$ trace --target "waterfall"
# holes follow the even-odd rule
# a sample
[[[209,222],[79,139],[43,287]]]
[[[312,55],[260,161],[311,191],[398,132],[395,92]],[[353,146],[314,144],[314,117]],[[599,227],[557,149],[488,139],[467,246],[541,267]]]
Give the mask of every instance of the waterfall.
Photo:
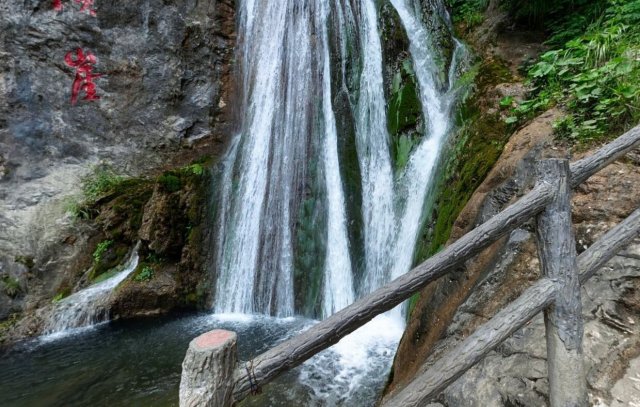
[[[387,121],[382,69],[383,65],[382,53],[375,2],[371,0],[361,0],[360,39],[363,63],[357,109],[356,129],[357,149],[362,179],[362,211],[364,223],[365,257],[365,276],[363,293],[368,293],[379,287],[389,280],[389,268],[393,261],[391,250],[396,233],[395,224],[393,172],[389,147],[389,135],[387,131]]]
[[[71,295],[56,303],[50,313],[45,325],[44,334],[50,334],[60,332],[75,328],[85,327],[109,320],[108,301],[113,290],[135,270],[138,264],[139,260],[136,247],[133,254],[125,266],[123,270],[106,280],[86,288]]]
[[[328,7],[326,2],[321,2],[320,9],[317,13],[316,26],[320,28],[321,33],[322,65],[322,109],[324,120],[324,155],[326,186],[328,205],[328,241],[325,265],[322,315],[327,317],[352,303],[354,298],[353,280],[346,225],[345,202],[343,188],[340,176],[337,143],[337,132],[334,113],[331,101],[331,75],[329,42],[327,29]]]
[[[390,147],[383,70],[383,49],[379,29],[379,2],[375,0],[240,0],[239,5],[239,44],[237,53],[242,72],[241,124],[221,168],[214,267],[217,273],[215,308],[216,313],[249,313],[288,316],[310,309],[325,318],[410,269],[426,198],[450,125],[450,111],[455,97],[452,86],[461,44],[454,39],[453,61],[447,73],[435,61],[435,42],[422,16],[421,0],[390,0],[407,35],[423,113],[424,135],[415,145],[404,168],[395,171]],[[344,174],[345,163],[339,147],[352,136],[358,160],[362,249],[357,251],[351,234],[355,220],[350,218]],[[349,120],[335,110],[336,93],[348,94]],[[432,0],[435,18],[446,20],[446,11],[439,0]],[[307,290],[303,297],[297,290]]]

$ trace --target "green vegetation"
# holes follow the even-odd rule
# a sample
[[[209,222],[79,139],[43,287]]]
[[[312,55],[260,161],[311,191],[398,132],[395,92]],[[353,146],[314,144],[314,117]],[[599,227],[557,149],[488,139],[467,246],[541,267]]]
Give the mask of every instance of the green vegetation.
[[[420,124],[422,112],[421,102],[419,97],[417,80],[412,65],[411,60],[407,59],[403,61],[399,70],[395,75],[392,82],[391,97],[388,110],[388,128],[392,143],[391,148],[394,159],[396,170],[402,170],[408,162],[411,153],[414,147],[422,136],[420,128]]]
[[[97,166],[92,174],[83,179],[83,191],[85,198],[89,201],[95,201],[108,194],[116,190],[119,185],[125,180],[125,178],[116,174],[110,167],[104,166]]]
[[[52,300],[52,303],[56,303],[61,301],[66,297],[65,293],[59,292],[61,293],[56,294]]]
[[[34,267],[35,263],[34,258],[30,256],[24,256],[23,255],[15,257],[14,261],[17,263],[22,264],[28,268],[28,269],[32,269]]]
[[[96,284],[107,280],[113,277],[117,274],[122,271],[122,267],[116,267],[98,275],[93,279],[92,280],[92,284]]]
[[[446,3],[453,12],[453,22],[456,24],[463,24],[468,30],[480,24],[484,21],[484,15],[483,13],[488,6],[489,0],[447,0]]]
[[[486,110],[486,97],[496,84],[514,81],[512,75],[506,66],[499,61],[485,61],[477,64],[458,80],[457,86],[464,92],[456,110],[456,132],[442,157],[446,157],[436,172],[440,175],[435,183],[431,202],[427,202],[425,213],[425,222],[422,226],[414,257],[414,264],[418,264],[442,250],[450,236],[454,223],[472,195],[498,159],[510,135],[507,125],[501,120],[500,112],[489,114]],[[409,316],[418,298],[418,294],[411,298],[409,305]]]
[[[135,281],[139,282],[143,282],[148,281],[152,279],[155,273],[155,271],[152,267],[148,265],[145,265],[141,267],[139,272],[138,272],[134,278]]]
[[[0,321],[0,344],[4,341],[8,332],[17,324],[21,317],[21,314],[15,313],[10,315],[6,320]]]
[[[101,261],[102,257],[107,250],[113,245],[113,241],[111,240],[104,240],[98,244],[92,256],[95,262],[98,263]]]
[[[528,70],[528,79],[533,90],[529,99],[521,103],[512,110],[513,114],[507,119],[508,123],[520,123],[555,105],[561,106],[568,114],[555,125],[557,136],[572,142],[586,143],[614,137],[640,121],[640,0],[611,0],[606,2],[605,12],[597,18],[592,10],[601,7],[603,2],[596,2],[582,15],[568,16],[553,32],[550,42],[555,43],[572,35],[580,25],[585,23],[585,16],[592,16],[593,20],[582,29],[577,36],[541,56],[539,61]]]
[[[19,280],[15,278],[8,276],[4,276],[1,280],[4,287],[4,291],[9,297],[14,298],[19,294],[22,290]]]

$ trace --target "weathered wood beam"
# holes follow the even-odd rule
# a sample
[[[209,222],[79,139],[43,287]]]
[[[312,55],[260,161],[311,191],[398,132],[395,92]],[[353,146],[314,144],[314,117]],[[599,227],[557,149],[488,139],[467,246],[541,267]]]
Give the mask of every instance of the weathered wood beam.
[[[237,365],[237,337],[234,332],[219,330],[214,330],[198,337],[191,341],[182,366],[182,373],[179,392],[179,407],[222,407],[231,406],[233,402],[233,372]]]
[[[278,345],[253,359],[253,376],[260,385],[266,384],[283,372],[297,366],[314,355],[334,344],[347,335],[368,322],[376,316],[393,308],[407,299],[431,282],[442,276],[458,265],[467,260],[498,239],[524,223],[543,209],[553,196],[552,188],[548,185],[540,185],[524,196],[520,200],[458,240],[411,271],[361,299],[302,333]],[[241,367],[236,370],[234,396],[236,400],[243,400],[251,389],[251,381],[245,368]]]
[[[549,395],[551,407],[578,407],[587,405],[587,387],[584,369],[583,338],[584,329],[582,315],[582,307],[575,238],[571,217],[571,196],[569,164],[567,160],[552,159],[541,161],[538,165],[538,182],[553,185],[556,192],[555,198],[537,218],[536,236],[541,267],[543,275],[557,284],[554,302],[544,311],[546,332],[548,374],[550,390]]]
[[[418,376],[409,384],[398,392],[391,394],[389,399],[383,401],[382,406],[387,407],[417,407],[426,405],[435,397],[470,368],[480,361],[483,357],[553,302],[556,286],[551,280],[543,278],[523,293],[519,298],[497,313],[491,320],[480,327],[470,336],[443,357],[439,359],[427,370]]]
[[[486,354],[494,349],[514,332],[522,327],[532,318],[553,302],[557,285],[544,277],[528,289],[516,300],[499,312],[488,322],[483,325],[428,369],[416,377],[414,381],[401,390],[393,394],[381,404],[385,407],[408,407],[425,405],[439,394],[471,367],[480,361]],[[578,257],[577,262],[580,272],[580,282],[584,283],[622,248],[631,243],[640,233],[640,208],[611,230]]]
[[[640,209],[637,209],[622,222],[602,236],[599,240],[591,245],[588,250],[582,253],[578,258],[578,268],[581,270],[580,279],[582,285],[588,280],[599,270],[616,254],[623,248],[629,245],[640,233]]]
[[[604,146],[592,155],[571,164],[571,187],[574,188],[581,184],[593,175],[616,160],[635,148],[640,146],[640,126],[636,126],[625,134],[619,137],[610,143]]]

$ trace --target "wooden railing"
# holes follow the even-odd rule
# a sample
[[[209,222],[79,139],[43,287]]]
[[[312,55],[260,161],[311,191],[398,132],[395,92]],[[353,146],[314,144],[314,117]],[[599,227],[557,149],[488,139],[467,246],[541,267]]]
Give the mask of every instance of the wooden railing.
[[[368,295],[295,337],[283,342],[244,365],[237,366],[235,334],[224,331],[215,331],[205,334],[191,342],[183,367],[180,397],[180,406],[227,406],[243,399],[284,372],[299,365],[365,324],[379,314],[390,310],[516,228],[535,217],[537,221],[537,236],[540,258],[544,277],[425,372],[418,375],[409,385],[382,401],[383,406],[423,406],[509,336],[540,312],[545,311],[551,406],[586,406],[586,382],[582,364],[582,319],[579,287],[623,247],[629,244],[640,232],[640,208],[581,255],[576,256],[570,209],[570,190],[640,144],[640,125],[601,149],[591,156],[569,165],[568,161],[559,159],[541,161],[538,171],[539,180],[534,188],[515,203],[406,274]]]

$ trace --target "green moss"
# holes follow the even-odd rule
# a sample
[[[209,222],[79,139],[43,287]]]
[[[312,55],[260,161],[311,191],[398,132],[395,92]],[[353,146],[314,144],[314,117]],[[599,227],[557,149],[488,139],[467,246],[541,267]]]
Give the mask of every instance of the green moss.
[[[182,189],[183,184],[181,179],[173,173],[166,173],[158,177],[157,181],[166,191],[171,193],[176,192]]]
[[[94,279],[92,281],[93,285],[107,280],[113,277],[122,271],[122,267],[118,267],[111,269],[108,271],[101,274]]]
[[[209,289],[205,283],[206,282],[200,282],[196,287],[195,291],[187,293],[184,298],[185,298],[185,306],[192,308],[199,308],[203,307],[206,303],[207,294]]]
[[[462,79],[466,83],[474,83],[475,91],[468,94],[458,107],[456,118],[457,130],[442,157],[447,157],[439,166],[438,174],[440,175],[435,184],[431,202],[428,202],[423,224],[414,257],[414,263],[418,264],[442,250],[449,238],[454,223],[470,198],[498,159],[510,135],[510,130],[501,119],[499,112],[488,115],[482,105],[485,94],[497,84],[514,80],[507,67],[499,61],[488,61],[474,67],[471,71],[473,76]],[[409,309],[411,313],[418,297],[416,294],[410,301]]]

